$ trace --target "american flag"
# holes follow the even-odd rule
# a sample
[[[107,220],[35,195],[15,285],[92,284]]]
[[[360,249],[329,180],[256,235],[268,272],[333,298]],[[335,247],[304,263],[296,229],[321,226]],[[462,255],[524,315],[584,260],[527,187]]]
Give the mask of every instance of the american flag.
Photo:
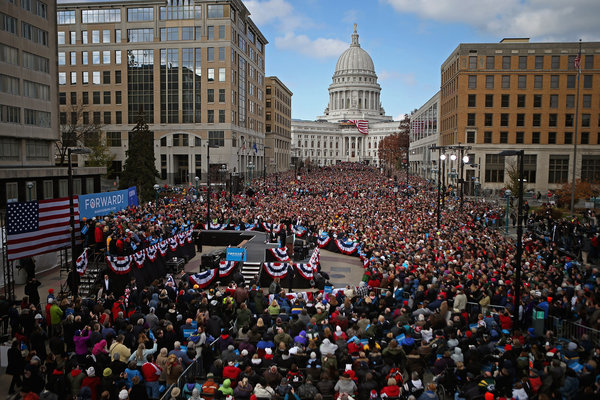
[[[349,122],[353,123],[357,128],[359,132],[366,135],[367,133],[368,135],[368,120],[349,120]]]
[[[70,246],[70,210],[68,197],[61,199],[8,203],[6,214],[7,242],[8,261],[50,252]],[[78,198],[74,196],[74,219],[75,227],[79,227],[79,219]]]
[[[580,50],[574,61],[574,67],[579,73],[581,70],[581,50]]]

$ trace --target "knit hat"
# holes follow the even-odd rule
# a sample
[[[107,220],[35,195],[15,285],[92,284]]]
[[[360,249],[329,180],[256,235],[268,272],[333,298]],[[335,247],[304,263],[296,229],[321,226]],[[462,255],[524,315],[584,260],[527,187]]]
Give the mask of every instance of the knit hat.
[[[87,375],[90,377],[96,376],[95,375],[95,370],[93,366],[91,367],[89,367],[86,371]]]
[[[119,392],[118,397],[120,400],[124,400],[128,399],[128,391],[124,389]]]
[[[106,377],[108,377],[112,375],[112,371],[111,368],[105,368],[103,372],[103,376]]]

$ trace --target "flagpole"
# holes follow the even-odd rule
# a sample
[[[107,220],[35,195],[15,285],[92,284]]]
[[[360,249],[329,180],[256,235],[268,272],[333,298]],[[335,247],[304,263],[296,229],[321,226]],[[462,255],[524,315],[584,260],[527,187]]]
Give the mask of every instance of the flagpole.
[[[579,49],[577,58],[578,62],[577,63],[576,98],[575,124],[574,135],[573,159],[572,182],[571,194],[570,213],[573,218],[575,214],[575,200],[576,178],[577,154],[578,130],[579,110],[580,84],[581,62],[581,50],[582,42],[580,38],[579,43]]]

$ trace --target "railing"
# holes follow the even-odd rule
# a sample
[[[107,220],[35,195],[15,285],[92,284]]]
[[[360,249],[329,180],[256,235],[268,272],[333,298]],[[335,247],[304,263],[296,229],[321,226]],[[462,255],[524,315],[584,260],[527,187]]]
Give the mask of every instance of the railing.
[[[580,340],[585,333],[592,343],[600,343],[600,330],[594,329],[578,323],[571,321],[560,319],[556,317],[550,316],[545,321],[545,330],[552,330],[558,338],[563,338],[569,340]]]
[[[168,387],[167,387],[165,391],[160,398],[160,400],[168,400],[170,397],[172,389],[176,387],[183,391],[183,388],[188,379],[189,376],[194,376],[194,377],[198,375],[200,371],[200,366],[197,360],[194,360],[182,373],[179,377],[176,383],[172,384]]]

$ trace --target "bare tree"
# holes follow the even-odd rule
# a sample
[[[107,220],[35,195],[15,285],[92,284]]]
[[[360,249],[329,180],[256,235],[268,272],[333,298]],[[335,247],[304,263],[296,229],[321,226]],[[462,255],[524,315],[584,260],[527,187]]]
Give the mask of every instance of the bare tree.
[[[57,166],[65,166],[68,148],[84,145],[92,137],[96,137],[99,133],[102,126],[99,121],[94,121],[93,118],[90,119],[87,105],[78,103],[68,107],[67,116],[65,123],[60,125],[61,135],[59,140],[55,143],[57,150]]]

